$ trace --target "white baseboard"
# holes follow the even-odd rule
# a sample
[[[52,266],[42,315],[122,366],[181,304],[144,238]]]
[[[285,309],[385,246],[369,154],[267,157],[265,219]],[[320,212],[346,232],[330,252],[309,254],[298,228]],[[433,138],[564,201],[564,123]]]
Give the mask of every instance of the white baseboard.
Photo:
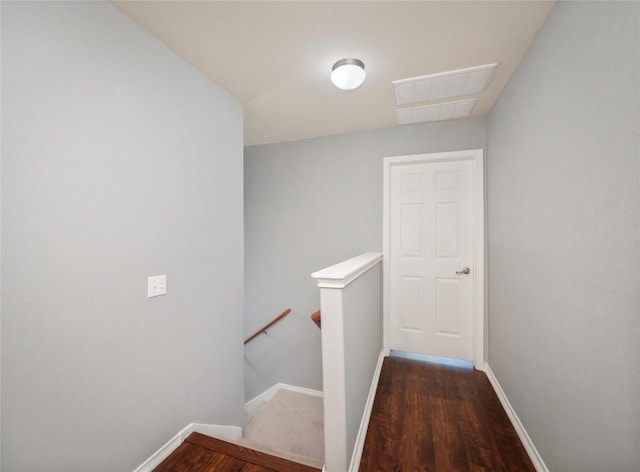
[[[359,469],[370,418],[381,371],[385,355],[384,350],[380,352],[375,369],[365,407],[359,429],[356,438],[349,468],[349,472],[357,472]]]
[[[233,440],[242,437],[242,428],[237,426],[191,423],[184,428],[147,459],[144,463],[134,470],[134,472],[151,472],[175,450],[178,448],[191,433],[196,432],[210,436]]]
[[[245,404],[245,412],[251,412],[260,402],[271,400],[280,389],[283,389],[314,396],[323,397],[324,395],[322,391],[315,390],[303,387],[300,387],[282,383],[277,383],[268,389],[247,402]]]
[[[229,440],[234,440],[242,437],[242,428],[237,426],[191,423],[184,428],[147,459],[144,463],[134,470],[134,472],[150,472],[155,468],[183,443],[187,436],[194,432]],[[306,388],[294,386],[282,383],[278,383],[245,404],[245,410],[250,411],[262,401],[268,401],[276,394],[278,390],[283,389],[305,394],[322,397],[324,392]]]
[[[148,458],[144,463],[134,470],[134,472],[151,472],[176,449],[179,447],[187,436],[186,431],[189,427],[188,426],[182,430]]]
[[[243,433],[242,428],[238,426],[226,425],[200,424],[198,423],[193,423],[188,426],[192,428],[187,435],[193,432],[197,432],[206,435],[219,438],[221,439],[234,440],[242,437]]]
[[[488,363],[485,363],[485,367],[484,371],[493,387],[501,403],[513,425],[537,472],[550,472],[521,422],[497,379],[491,369]]]

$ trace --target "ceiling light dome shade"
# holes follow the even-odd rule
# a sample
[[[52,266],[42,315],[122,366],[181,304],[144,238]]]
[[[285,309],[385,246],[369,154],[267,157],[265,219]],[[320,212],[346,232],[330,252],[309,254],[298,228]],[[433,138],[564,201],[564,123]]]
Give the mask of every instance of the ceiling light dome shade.
[[[363,62],[354,58],[348,58],[337,61],[333,66],[331,76],[332,83],[338,88],[342,90],[353,90],[361,86],[365,79],[366,75]]]

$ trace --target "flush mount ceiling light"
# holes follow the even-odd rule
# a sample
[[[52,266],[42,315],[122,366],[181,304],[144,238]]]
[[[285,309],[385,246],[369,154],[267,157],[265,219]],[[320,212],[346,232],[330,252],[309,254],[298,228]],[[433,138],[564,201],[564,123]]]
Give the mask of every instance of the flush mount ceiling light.
[[[338,88],[342,90],[353,90],[361,86],[365,79],[366,75],[363,62],[354,58],[347,58],[337,61],[333,66],[331,76],[332,83]]]

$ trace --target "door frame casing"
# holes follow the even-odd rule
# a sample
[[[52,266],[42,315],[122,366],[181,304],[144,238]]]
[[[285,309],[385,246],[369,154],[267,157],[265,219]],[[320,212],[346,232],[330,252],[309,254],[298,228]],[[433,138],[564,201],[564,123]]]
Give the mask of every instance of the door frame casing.
[[[469,150],[419,154],[387,157],[383,159],[383,349],[387,355],[390,351],[390,329],[391,325],[390,314],[390,214],[391,167],[415,164],[460,161],[468,160],[472,162],[473,198],[473,256],[472,267],[474,271],[473,298],[473,361],[476,369],[484,370],[486,362],[485,353],[485,241],[484,216],[484,161],[482,148]]]

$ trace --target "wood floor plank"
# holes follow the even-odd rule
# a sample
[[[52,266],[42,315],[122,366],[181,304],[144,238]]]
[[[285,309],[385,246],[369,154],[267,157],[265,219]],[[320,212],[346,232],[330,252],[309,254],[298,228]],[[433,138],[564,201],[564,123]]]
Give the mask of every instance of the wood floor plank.
[[[185,442],[178,447],[167,459],[154,470],[154,472],[210,472],[215,471],[228,472],[243,471],[243,463],[234,458],[231,458],[207,449]]]
[[[452,472],[457,471],[497,472],[504,471],[536,472],[534,467],[484,373],[470,369],[455,368],[398,358],[385,358],[371,416],[360,467],[361,472],[404,471]]]
[[[483,409],[483,403],[478,391],[478,382],[482,382],[482,376],[461,376],[459,390],[464,401],[459,409],[457,418],[467,449],[468,460],[472,470],[503,470],[501,455],[494,453],[497,447],[492,434],[477,434],[488,421]]]
[[[433,436],[435,460],[435,470],[458,472],[468,470],[468,464],[465,445],[456,420],[455,401],[445,400],[440,398],[436,398],[432,400],[434,404],[433,414],[431,418],[431,423],[433,430]]]
[[[477,470],[481,470],[502,469],[502,462],[500,456],[492,452],[495,448],[495,444],[491,435],[478,435],[477,431],[481,428],[482,420],[477,407],[466,402],[458,411],[457,420],[460,426],[460,430],[464,441],[467,446],[467,456],[469,465]]]
[[[199,433],[193,433],[186,438],[185,442],[187,442],[213,451],[248,462],[280,472],[318,472],[320,469],[301,464],[268,454],[204,435]]]
[[[171,455],[156,468],[153,472],[319,472],[319,469],[297,463],[220,440],[197,433],[192,433]]]
[[[432,426],[429,419],[432,415],[432,405],[428,403],[419,401],[418,397],[410,392],[421,391],[425,388],[425,383],[428,379],[413,372],[407,378],[407,387],[405,390],[403,399],[405,406],[403,418],[415,417],[418,421],[402,421],[402,434],[401,463],[410,463],[423,464],[428,467],[434,467],[434,445],[433,441],[424,441],[423,438],[432,437]]]

